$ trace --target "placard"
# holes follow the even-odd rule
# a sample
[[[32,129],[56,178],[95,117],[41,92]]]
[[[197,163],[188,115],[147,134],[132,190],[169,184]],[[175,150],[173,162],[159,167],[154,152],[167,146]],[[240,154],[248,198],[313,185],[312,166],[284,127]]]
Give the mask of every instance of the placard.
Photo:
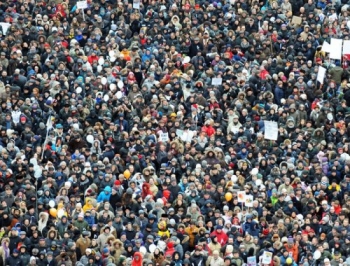
[[[272,260],[272,255],[274,255],[270,252],[264,251],[262,258],[262,263],[265,264],[270,264]]]
[[[136,9],[140,9],[140,0],[133,0],[133,8]]]
[[[8,30],[11,25],[10,23],[1,22],[0,24],[2,28],[3,35],[7,35],[6,34]]]
[[[326,41],[324,41],[322,46],[321,51],[323,51],[327,53],[330,53],[331,49],[331,48],[330,44]]]
[[[302,18],[298,16],[293,16],[292,19],[292,24],[296,25],[300,25],[302,22]]]
[[[212,81],[212,85],[216,86],[220,86],[222,83],[222,78],[213,78]]]
[[[330,49],[329,57],[332,59],[339,60],[341,60],[342,56],[342,46],[343,40],[341,39],[336,39],[332,38],[331,40]]]
[[[169,141],[169,137],[168,132],[162,133],[164,132],[160,133],[160,141],[163,142],[168,142]]]
[[[245,206],[248,207],[253,207],[253,202],[254,198],[253,195],[246,195],[245,198]]]
[[[343,55],[350,54],[350,40],[344,40],[343,45]]]
[[[177,129],[176,132],[176,134],[182,141],[187,142],[191,142],[193,137],[194,137],[195,133],[195,131],[187,130],[183,130]]]
[[[243,203],[245,203],[246,199],[246,195],[245,191],[239,191],[238,193],[237,191],[238,202]]]
[[[278,136],[278,126],[277,122],[271,121],[264,121],[264,138],[270,140],[277,140]]]
[[[326,72],[326,69],[324,67],[320,66],[318,70],[317,78],[317,82],[318,81],[322,84],[323,84]]]
[[[77,9],[84,9],[88,8],[88,6],[87,1],[79,1],[76,3]]]
[[[252,257],[248,257],[247,260],[247,266],[256,266],[257,265],[256,258],[255,256],[250,256]]]

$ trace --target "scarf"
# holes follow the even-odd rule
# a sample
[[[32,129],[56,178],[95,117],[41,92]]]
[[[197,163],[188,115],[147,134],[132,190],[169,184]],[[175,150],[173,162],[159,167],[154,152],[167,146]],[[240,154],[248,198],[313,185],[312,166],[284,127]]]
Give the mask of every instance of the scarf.
[[[7,247],[5,243],[6,242],[2,243],[2,246],[5,254],[5,258],[6,260],[9,256],[9,247]]]

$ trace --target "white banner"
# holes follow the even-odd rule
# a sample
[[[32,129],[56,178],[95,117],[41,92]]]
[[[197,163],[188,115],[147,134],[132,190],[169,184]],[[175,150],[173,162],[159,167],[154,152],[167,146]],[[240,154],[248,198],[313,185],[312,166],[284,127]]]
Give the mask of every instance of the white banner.
[[[330,44],[326,41],[324,41],[322,46],[321,50],[327,53],[330,53],[331,49],[331,48]]]
[[[340,60],[341,60],[342,56],[342,46],[343,40],[341,39],[335,39],[333,38],[331,39],[330,50],[331,48],[329,56],[331,59]]]
[[[350,54],[350,40],[344,40],[343,45],[343,55],[346,54]]]
[[[264,129],[265,131],[264,138],[270,140],[277,140],[278,136],[278,126],[277,122],[269,121],[264,121]]]

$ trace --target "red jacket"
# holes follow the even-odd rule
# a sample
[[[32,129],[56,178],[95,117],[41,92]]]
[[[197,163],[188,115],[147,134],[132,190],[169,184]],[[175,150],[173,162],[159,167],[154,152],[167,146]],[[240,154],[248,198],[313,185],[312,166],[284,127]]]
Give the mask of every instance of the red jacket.
[[[92,66],[93,62],[98,62],[99,57],[97,56],[91,56],[91,55],[88,57],[88,61]]]
[[[215,135],[215,129],[211,126],[206,125],[204,126],[203,126],[201,130],[206,133],[209,137],[213,135],[214,133]]]
[[[172,257],[175,252],[176,251],[172,242],[169,242],[167,245],[167,251],[166,249],[164,256],[165,254],[165,258],[168,254],[169,255]]]
[[[218,243],[222,244],[220,245],[222,246],[226,245],[227,241],[228,241],[228,237],[226,233],[222,230],[220,231],[222,232],[218,232],[218,230],[216,230],[209,235],[211,236],[216,236],[217,238]]]

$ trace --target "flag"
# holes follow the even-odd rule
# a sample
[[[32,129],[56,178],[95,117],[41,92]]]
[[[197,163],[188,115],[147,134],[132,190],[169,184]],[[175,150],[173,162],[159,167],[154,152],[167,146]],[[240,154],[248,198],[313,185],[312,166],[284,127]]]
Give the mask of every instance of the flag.
[[[49,116],[46,124],[47,130],[48,131],[53,128],[53,126],[51,116]]]

